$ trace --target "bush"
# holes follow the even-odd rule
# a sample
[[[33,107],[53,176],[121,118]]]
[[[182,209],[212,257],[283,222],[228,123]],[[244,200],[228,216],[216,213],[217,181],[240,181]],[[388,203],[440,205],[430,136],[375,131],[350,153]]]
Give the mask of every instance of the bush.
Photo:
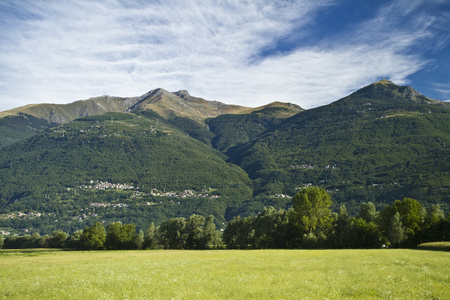
[[[450,242],[448,241],[445,241],[441,242],[432,242],[420,244],[418,247],[419,250],[425,250],[444,251],[450,251]]]

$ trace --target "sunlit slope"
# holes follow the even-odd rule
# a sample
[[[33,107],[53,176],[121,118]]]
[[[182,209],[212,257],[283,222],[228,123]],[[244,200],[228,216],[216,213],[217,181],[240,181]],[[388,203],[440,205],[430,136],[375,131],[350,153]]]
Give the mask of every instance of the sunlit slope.
[[[140,98],[136,97],[123,98],[119,97],[102,96],[88,99],[89,100],[82,100],[67,104],[33,104],[20,107],[11,110],[0,112],[0,118],[7,116],[12,116],[20,114],[24,114],[33,116],[37,118],[45,120],[51,123],[63,124],[84,116],[100,115],[109,112],[124,112],[131,106],[137,102]]]
[[[176,126],[180,125],[186,129],[183,119],[187,122],[195,122],[205,130],[205,119],[212,118],[225,114],[246,114],[274,107],[286,109],[283,117],[291,116],[302,109],[298,106],[289,103],[275,102],[256,108],[225,104],[217,101],[210,101],[192,96],[186,91],[171,92],[158,88],[138,97],[116,97],[106,96],[96,97],[67,104],[32,104],[5,111],[0,113],[0,148],[34,135],[54,126],[68,123],[80,117],[100,115],[110,112],[130,112],[153,111],[167,119],[173,120]],[[205,134],[209,140],[214,136],[209,133]]]
[[[450,142],[450,110],[445,103],[427,98],[419,94],[409,87],[399,87],[385,80],[366,87],[332,104],[297,114],[266,133],[242,146],[230,149],[227,153],[233,162],[241,166],[256,183],[256,192],[265,193],[284,192],[294,194],[297,187],[308,184],[323,186],[329,190],[338,201],[367,201],[388,202],[397,197],[418,197],[424,201],[450,203],[450,157],[448,149]]]
[[[278,102],[274,102],[264,106],[255,108],[226,104],[216,101],[210,101],[200,98],[191,96],[188,92],[184,90],[176,92],[169,92],[163,89],[155,89],[142,96],[142,99],[132,107],[130,109],[131,112],[146,110],[153,110],[165,118],[170,119],[177,117],[188,118],[202,124],[209,118],[214,118],[221,115],[228,114],[247,114],[264,109],[268,107],[280,107],[289,108],[285,114],[291,116],[292,114],[301,110],[301,108],[294,104]]]
[[[223,154],[188,136],[167,122],[159,115],[148,113],[139,115],[122,113],[109,113],[101,116],[85,117],[55,128],[5,148],[0,152],[0,178],[2,186],[0,193],[1,206],[6,207],[15,203],[24,203],[25,207],[31,207],[33,201],[41,202],[47,200],[46,196],[52,192],[74,188],[91,180],[98,180],[114,183],[125,183],[140,187],[141,191],[148,192],[153,188],[160,190],[176,190],[193,189],[199,191],[212,188],[222,195],[234,195],[237,199],[251,196],[248,175],[238,167],[225,162]]]

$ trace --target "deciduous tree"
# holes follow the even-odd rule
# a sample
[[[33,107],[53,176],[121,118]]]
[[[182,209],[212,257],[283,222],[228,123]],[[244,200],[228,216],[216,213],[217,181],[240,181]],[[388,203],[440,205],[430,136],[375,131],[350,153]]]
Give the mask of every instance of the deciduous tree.
[[[248,248],[250,244],[253,244],[253,240],[254,234],[252,223],[252,218],[248,217],[244,218],[237,216],[232,219],[232,220],[228,222],[227,226],[224,231],[223,236],[223,240],[226,245],[228,249],[244,249]]]
[[[67,241],[68,236],[69,235],[61,230],[56,230],[58,231],[53,231],[50,237],[50,246],[53,248],[64,248],[65,244],[66,239]]]
[[[188,249],[202,249],[206,248],[205,242],[203,238],[204,236],[204,227],[205,219],[203,216],[195,215],[195,214],[190,216],[187,220],[185,229],[186,233],[186,242],[185,247]]]
[[[172,218],[162,223],[158,229],[158,233],[157,234],[159,243],[166,249],[184,249],[186,241],[186,237],[185,232],[186,222],[185,218]]]
[[[215,247],[222,243],[219,236],[219,232],[216,230],[216,226],[214,222],[214,216],[210,215],[205,220],[204,230],[203,234],[202,243],[204,248],[208,248],[212,246]]]
[[[136,249],[136,241],[137,235],[136,230],[134,224],[124,224],[124,225],[120,222],[115,222],[108,227],[106,234],[105,247],[108,249],[121,250],[125,250]]]
[[[103,249],[106,238],[106,231],[103,225],[99,222],[97,222],[91,227],[86,227],[83,232],[83,234],[81,238],[83,249],[90,250],[96,250]]]
[[[405,235],[403,226],[401,221],[399,212],[396,212],[392,220],[391,226],[388,237],[391,244],[395,246],[399,246],[405,239]]]
[[[83,230],[77,230],[68,238],[66,242],[66,246],[72,249],[76,249],[77,250],[82,248],[81,239],[83,234]]]
[[[332,205],[331,197],[324,189],[317,187],[308,187],[303,189],[293,197],[293,211],[292,220],[300,231],[306,234],[315,234],[316,236],[320,233],[327,234],[332,225],[333,220],[330,208],[328,208]]]
[[[400,215],[400,219],[403,226],[408,236],[412,237],[421,229],[423,221],[422,211],[422,207],[420,203],[414,199],[409,198],[405,198],[401,201],[397,200],[393,203],[393,207]]]
[[[362,203],[360,207],[359,216],[367,222],[369,222],[373,221],[376,217],[376,209],[375,205],[371,202],[363,203]]]
[[[155,230],[155,226],[153,222],[152,221],[146,230],[144,236],[143,246],[141,246],[145,249],[155,249],[157,240],[156,242]]]

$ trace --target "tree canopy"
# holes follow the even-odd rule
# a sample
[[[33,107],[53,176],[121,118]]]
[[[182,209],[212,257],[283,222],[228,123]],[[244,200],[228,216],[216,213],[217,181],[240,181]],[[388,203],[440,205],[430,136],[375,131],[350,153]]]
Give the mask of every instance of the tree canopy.
[[[293,197],[293,210],[292,217],[295,224],[296,224],[300,231],[310,234],[315,234],[321,232],[327,232],[330,228],[333,220],[330,207],[332,203],[330,195],[322,188],[312,186],[303,189]]]

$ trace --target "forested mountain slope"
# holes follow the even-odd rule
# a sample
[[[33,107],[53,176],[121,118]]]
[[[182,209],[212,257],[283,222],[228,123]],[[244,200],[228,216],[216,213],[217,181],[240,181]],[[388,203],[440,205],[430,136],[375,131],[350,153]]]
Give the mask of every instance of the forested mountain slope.
[[[123,98],[117,97],[102,96],[84,100],[77,101],[69,104],[34,104],[16,108],[8,111],[0,112],[0,147],[3,147],[25,138],[30,137],[52,127],[70,122],[78,118],[85,116],[100,115],[109,112],[124,112],[131,106],[137,102],[140,98],[136,97]]]
[[[98,221],[134,223],[141,229],[153,221],[158,224],[171,217],[187,217],[193,214],[214,215],[218,226],[237,215],[248,216],[263,210],[264,206],[287,208],[292,204],[290,198],[306,185],[322,186],[332,195],[335,210],[342,203],[346,203],[349,214],[355,214],[361,202],[372,201],[379,207],[405,197],[415,198],[425,206],[438,203],[447,213],[450,208],[450,109],[448,103],[430,99],[421,95],[410,87],[401,87],[383,79],[329,105],[304,111],[296,105],[277,102],[257,108],[231,106],[190,96],[186,91],[171,93],[159,88],[136,98],[120,98],[126,105],[114,108],[125,113],[88,110],[90,115],[64,122],[33,115],[19,110],[0,119],[0,134],[12,136],[0,148],[0,228],[49,232],[56,228],[70,232]],[[71,111],[81,115],[78,106]]]
[[[225,151],[234,146],[252,140],[261,134],[281,123],[285,119],[303,110],[298,107],[292,106],[274,106],[270,105],[263,109],[246,114],[228,114],[219,116],[215,118],[207,119],[206,122],[211,132],[215,134],[215,136],[212,140],[213,147],[221,151]]]
[[[294,194],[298,188],[309,184],[322,186],[331,191],[336,202],[349,202],[372,201],[379,203],[387,203],[403,197],[413,197],[425,202],[450,204],[450,154],[448,146],[450,142],[450,110],[446,103],[429,99],[421,95],[409,87],[401,87],[384,80],[366,87],[344,98],[329,105],[305,111],[294,116],[246,144],[230,149],[227,154],[232,162],[242,167],[255,182],[255,193],[271,194],[280,193]]]
[[[206,211],[210,214],[222,215],[222,221],[227,206],[249,198],[252,192],[247,174],[237,166],[225,162],[223,154],[188,136],[155,113],[145,112],[140,114],[110,113],[100,116],[84,117],[67,124],[53,128],[43,133],[4,148],[0,153],[0,205],[2,212],[35,210],[41,212],[55,212],[59,219],[64,218],[66,222],[74,222],[71,218],[80,215],[79,209],[84,209],[93,203],[125,204],[136,209],[150,210],[156,221],[161,221],[167,216],[174,216],[185,208],[189,213]],[[202,194],[191,201],[183,201],[174,208],[164,208],[168,195],[154,198],[150,194],[179,193],[187,190],[191,193]],[[102,192],[98,195],[98,185],[101,181],[107,185],[118,184],[129,188],[111,188],[111,193]],[[191,207],[200,203],[204,206],[198,210]],[[114,214],[107,219],[118,218]],[[86,185],[91,188],[79,188]],[[124,212],[119,217],[124,218]]]
[[[272,107],[286,108],[283,117],[291,116],[302,109],[294,104],[276,102],[260,107],[255,108],[233,105],[229,105],[216,101],[210,101],[200,98],[191,96],[187,91],[169,92],[163,89],[159,88],[137,97],[114,97],[108,96],[94,97],[87,100],[81,100],[66,104],[32,104],[5,111],[0,113],[0,148],[41,132],[52,127],[70,122],[80,117],[101,115],[110,112],[130,112],[153,111],[185,129],[192,130],[193,122],[198,123],[194,127],[204,127],[205,119],[216,117],[223,114],[246,114]],[[206,134],[208,139],[212,139],[214,135]],[[199,132],[198,128],[194,131]]]

